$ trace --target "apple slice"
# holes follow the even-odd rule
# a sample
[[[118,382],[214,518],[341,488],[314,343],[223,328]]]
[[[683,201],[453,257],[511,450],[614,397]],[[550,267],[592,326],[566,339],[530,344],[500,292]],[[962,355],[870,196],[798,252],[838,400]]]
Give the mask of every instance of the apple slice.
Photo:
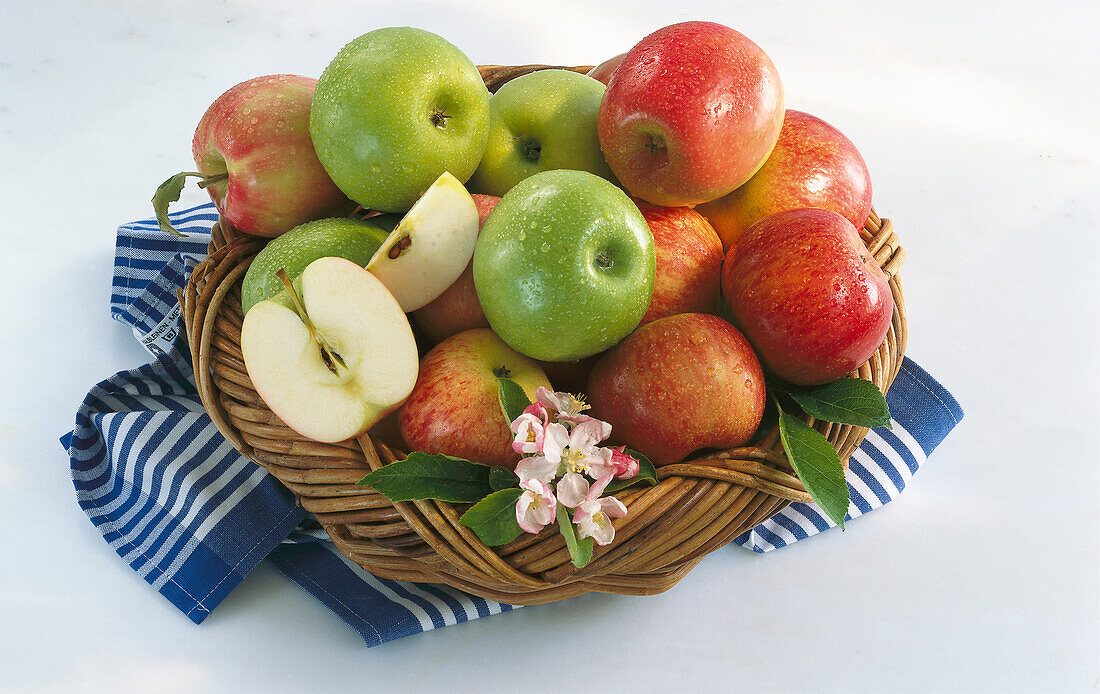
[[[448,172],[444,172],[412,207],[373,256],[366,267],[386,286],[406,313],[420,308],[439,296],[460,276],[472,257],[478,234],[479,218],[475,202],[460,181]]]
[[[246,315],[241,332],[241,347],[247,371],[258,394],[278,417],[302,436],[322,442],[339,442],[361,434],[401,405],[413,389],[418,373],[418,352],[408,319],[385,285],[354,262],[339,257],[324,257],[309,264],[293,284],[281,273],[287,288],[286,295],[256,303]]]

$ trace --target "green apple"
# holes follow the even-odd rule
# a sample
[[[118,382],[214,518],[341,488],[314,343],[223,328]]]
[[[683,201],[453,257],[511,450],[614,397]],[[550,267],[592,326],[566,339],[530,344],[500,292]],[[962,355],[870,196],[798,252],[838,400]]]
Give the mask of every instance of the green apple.
[[[655,249],[652,235],[641,212],[623,191],[596,175],[580,171],[562,170],[539,173],[517,184],[503,198],[486,221],[477,242],[473,260],[474,283],[481,305],[492,329],[515,350],[542,361],[573,361],[602,351],[620,341],[636,327],[650,305],[655,279]]]
[[[241,296],[242,309],[245,314],[257,303],[282,293],[286,289],[276,273],[282,268],[293,281],[309,264],[321,257],[334,256],[350,260],[364,267],[386,239],[388,233],[371,222],[342,217],[321,219],[300,225],[271,240],[254,258],[244,278]]]
[[[285,273],[280,273],[291,301],[291,308],[276,300],[259,301],[245,317],[241,330],[241,351],[253,387],[275,415],[304,437],[323,442],[338,442],[357,436],[397,409],[411,393],[418,375],[418,353],[411,327],[401,307],[380,281],[356,263],[342,258],[324,257],[309,264],[293,285]]]
[[[597,129],[598,114],[605,89],[604,84],[588,76],[565,70],[552,69],[533,72],[507,82],[490,99],[489,139],[481,163],[469,182],[472,190],[501,197],[518,182],[539,172],[560,169],[584,170],[613,181],[613,175],[601,152]]]
[[[367,264],[367,269],[382,281],[406,312],[419,309],[443,293],[461,274],[472,258],[479,229],[479,215],[473,198],[453,175],[445,171],[428,189],[397,225]]]
[[[388,212],[407,211],[433,182],[447,170],[464,183],[476,169],[486,145],[489,123],[489,96],[477,68],[460,50],[436,34],[408,27],[376,29],[353,40],[341,50],[320,76],[310,111],[310,132],[317,155],[327,173],[344,193],[365,208]]]

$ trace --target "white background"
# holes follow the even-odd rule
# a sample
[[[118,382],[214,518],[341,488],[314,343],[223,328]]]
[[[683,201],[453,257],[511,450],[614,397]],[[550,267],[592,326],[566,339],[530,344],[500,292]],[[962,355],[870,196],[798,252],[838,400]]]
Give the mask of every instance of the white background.
[[[0,691],[524,691],[1096,692],[1098,673],[1098,284],[1100,180],[1098,6],[1095,2],[923,2],[885,8],[878,3],[670,2],[297,2],[6,2],[0,5],[0,223],[3,236],[0,326]],[[856,142],[871,168],[877,209],[894,219],[910,257],[904,271],[910,326],[909,353],[957,395],[968,415],[896,502],[849,526],[763,557],[730,546],[710,556],[670,593],[650,598],[591,596],[474,621],[366,650],[355,632],[266,564],[249,577],[202,626],[195,626],[133,573],[107,546],[75,503],[65,454],[57,443],[90,385],[147,359],[126,327],[108,318],[114,227],[149,213],[148,197],[165,176],[190,167],[190,137],[207,104],[231,85],[260,74],[291,72],[317,76],[343,43],[375,27],[410,23],[444,35],[479,63],[596,64],[666,23],[705,18],[731,25],[762,45],[780,69],[790,105],[826,118]]]

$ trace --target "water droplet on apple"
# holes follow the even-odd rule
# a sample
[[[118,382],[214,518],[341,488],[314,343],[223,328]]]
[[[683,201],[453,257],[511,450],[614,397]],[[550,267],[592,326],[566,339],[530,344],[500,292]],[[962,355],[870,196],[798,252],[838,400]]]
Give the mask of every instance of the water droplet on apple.
[[[259,119],[257,116],[252,116],[250,120],[250,123],[254,125],[259,123]]]
[[[546,252],[550,250],[550,245],[548,242],[544,242],[540,247],[540,251],[542,252]]]

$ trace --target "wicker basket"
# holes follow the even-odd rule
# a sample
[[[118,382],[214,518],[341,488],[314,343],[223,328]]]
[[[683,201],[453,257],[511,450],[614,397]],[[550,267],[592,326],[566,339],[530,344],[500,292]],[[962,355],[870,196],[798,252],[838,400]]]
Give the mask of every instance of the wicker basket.
[[[788,464],[774,429],[754,446],[718,452],[658,469],[659,485],[617,494],[630,513],[617,521],[614,543],[596,549],[592,561],[581,570],[574,569],[562,537],[553,527],[538,535],[525,535],[507,545],[490,549],[458,521],[463,508],[437,501],[393,502],[356,482],[367,473],[402,457],[401,451],[366,435],[335,445],[306,440],[284,425],[266,406],[251,385],[240,350],[242,277],[266,239],[244,236],[221,222],[214,227],[209,256],[196,267],[180,299],[198,388],[203,404],[220,431],[239,451],[274,474],[318,520],[346,556],[372,574],[396,580],[443,583],[480,596],[512,604],[539,604],[591,592],[643,595],[667,591],[706,555],[793,502],[811,500]],[[887,337],[874,355],[854,375],[874,382],[885,393],[901,365],[907,334],[903,288],[897,272],[906,257],[891,224],[872,211],[861,237],[889,279],[896,307]],[[844,462],[867,434],[864,428],[807,420],[832,441]],[[549,66],[485,66],[480,69],[490,91],[519,75]]]

